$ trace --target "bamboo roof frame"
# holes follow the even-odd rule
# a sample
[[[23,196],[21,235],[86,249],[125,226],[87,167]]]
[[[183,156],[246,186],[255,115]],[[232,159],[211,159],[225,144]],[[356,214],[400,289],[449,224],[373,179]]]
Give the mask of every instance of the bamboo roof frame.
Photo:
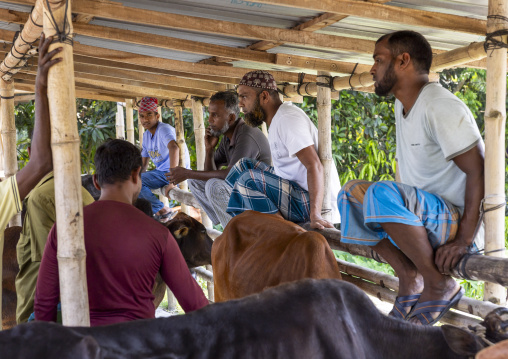
[[[192,108],[191,96],[203,97],[205,106],[210,95],[238,83],[243,74],[253,69],[262,68],[271,71],[286,97],[317,96],[316,75],[318,71],[330,72],[333,77],[333,90],[352,89],[371,92],[373,82],[369,72],[372,63],[364,57],[372,54],[376,38],[401,26],[429,29],[441,36],[442,48],[432,46],[435,53],[432,70],[439,72],[446,68],[467,67],[486,68],[487,64],[483,43],[488,24],[486,16],[475,14],[464,16],[444,7],[432,10],[422,9],[409,5],[404,7],[391,4],[389,0],[325,0],[312,2],[304,0],[259,0],[252,4],[306,13],[294,26],[284,28],[255,23],[209,18],[169,11],[158,11],[130,6],[118,1],[98,0],[72,0],[73,32],[80,37],[74,40],[73,50],[76,97],[121,102],[131,100],[135,109],[137,98],[148,95],[158,97],[165,107]],[[42,25],[41,0],[0,0],[0,24],[16,24],[25,26],[22,31],[36,32],[37,24]],[[3,77],[7,73],[15,79],[16,90],[34,92],[36,67],[32,65],[24,66],[27,58],[17,59],[8,55],[0,66]],[[334,26],[353,17],[381,24],[380,33],[364,34]],[[0,26],[0,42],[17,44],[17,54],[33,49],[23,44],[12,30]],[[251,43],[245,46],[218,44],[215,38],[233,39]],[[35,6],[34,11],[5,9],[1,4]],[[132,45],[148,46],[147,54],[132,49]],[[153,33],[138,31],[140,24],[154,29]],[[34,42],[37,37],[23,36],[25,42]],[[451,34],[456,40],[448,42],[444,39]],[[197,7],[203,4],[203,0],[193,0]],[[214,41],[207,41],[205,35],[213,37]],[[130,25],[137,26],[137,30],[128,29]],[[171,30],[172,37],[166,34],[165,30]],[[469,41],[472,35],[476,36],[475,41]],[[305,73],[303,81],[299,73]],[[308,49],[310,54],[300,49]]]

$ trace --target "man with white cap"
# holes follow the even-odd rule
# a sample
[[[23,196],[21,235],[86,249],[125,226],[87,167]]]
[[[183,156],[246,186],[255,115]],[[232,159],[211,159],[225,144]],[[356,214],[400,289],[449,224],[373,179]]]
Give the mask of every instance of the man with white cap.
[[[257,127],[264,122],[268,125],[268,137],[272,158],[273,167],[269,167],[261,162],[250,159],[242,159],[231,169],[225,181],[233,188],[227,211],[234,216],[246,210],[253,210],[265,213],[280,213],[285,219],[295,222],[311,222],[311,227],[320,229],[333,227],[332,223],[322,219],[322,213],[332,211],[332,222],[336,223],[340,222],[336,201],[340,183],[336,167],[332,164],[330,179],[330,208],[322,208],[324,192],[324,182],[323,167],[318,156],[318,137],[317,128],[302,110],[290,102],[281,103],[273,75],[265,71],[257,70],[245,74],[238,87],[239,103],[243,110],[246,124]]]
[[[176,141],[176,132],[174,128],[168,124],[159,121],[159,114],[157,110],[158,102],[156,98],[144,97],[139,104],[138,116],[138,120],[146,130],[143,135],[142,148],[142,187],[139,197],[150,201],[156,219],[171,219],[173,212],[169,208],[165,207],[161,201],[151,192],[151,189],[157,189],[168,185],[172,187],[166,178],[165,173],[170,172],[170,168],[179,167],[180,155],[180,151]],[[185,161],[184,166],[190,169],[190,160],[188,150],[185,144]],[[147,170],[150,158],[157,168],[151,171],[147,172]]]

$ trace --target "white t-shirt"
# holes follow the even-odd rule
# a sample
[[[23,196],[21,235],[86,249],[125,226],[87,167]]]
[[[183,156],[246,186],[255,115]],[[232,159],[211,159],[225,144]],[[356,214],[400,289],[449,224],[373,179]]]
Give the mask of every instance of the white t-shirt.
[[[268,131],[268,139],[272,156],[272,162],[276,175],[295,182],[308,191],[307,176],[307,169],[300,161],[296,155],[297,152],[309,146],[313,145],[317,153],[318,151],[318,130],[303,110],[289,102],[286,102],[281,105],[273,118]],[[332,162],[330,177],[330,198],[332,210],[332,223],[340,223],[340,215],[337,206],[337,196],[341,186],[337,170],[335,164]]]
[[[480,142],[483,148],[484,144],[476,122],[470,110],[461,100],[437,83],[428,83],[421,91],[414,105],[406,116],[403,116],[403,107],[400,101],[395,101],[396,135],[397,141],[396,154],[401,182],[440,196],[453,204],[463,213],[465,202],[466,174],[454,163],[453,158],[470,150]],[[483,241],[483,228],[481,228],[475,241],[480,248]]]
[[[436,83],[429,83],[422,90],[409,113],[403,116],[403,107],[400,101],[395,101],[396,134],[397,142],[396,155],[402,182],[441,196],[457,207],[464,208],[466,176],[451,159],[468,151],[480,142],[483,147],[483,141],[474,118],[467,106],[459,99],[440,85]]]

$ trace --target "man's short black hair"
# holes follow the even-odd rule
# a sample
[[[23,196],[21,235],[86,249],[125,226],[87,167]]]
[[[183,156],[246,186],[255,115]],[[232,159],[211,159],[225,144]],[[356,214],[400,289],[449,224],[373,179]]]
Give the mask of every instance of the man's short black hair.
[[[234,91],[221,91],[216,93],[210,97],[210,102],[215,101],[224,101],[224,107],[231,113],[235,114],[237,120],[238,120],[240,111],[239,105],[238,94]]]
[[[107,141],[98,148],[94,157],[96,172],[96,180],[101,187],[105,184],[112,184],[128,180],[131,175],[132,171],[137,169],[142,166],[142,159],[140,150],[134,145],[124,140],[115,139]]]
[[[384,35],[377,40],[376,44],[386,39],[393,58],[403,53],[409,53],[416,70],[421,73],[429,73],[432,62],[432,50],[430,45],[423,35],[414,31],[406,30],[404,31],[399,31]]]

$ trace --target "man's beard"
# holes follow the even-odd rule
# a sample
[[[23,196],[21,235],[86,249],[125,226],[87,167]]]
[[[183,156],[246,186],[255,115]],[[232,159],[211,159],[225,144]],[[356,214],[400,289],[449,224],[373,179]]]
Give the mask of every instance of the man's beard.
[[[382,79],[376,83],[375,90],[376,95],[381,96],[385,96],[389,95],[392,89],[398,80],[396,74],[395,76],[394,67],[394,62],[392,61],[389,66],[384,75]]]
[[[220,130],[216,131],[210,128],[210,132],[212,136],[217,137],[219,137],[229,130],[230,127],[228,122],[226,121],[224,124],[224,125]]]
[[[245,118],[244,119],[247,124],[252,127],[258,127],[263,123],[266,118],[266,114],[262,107],[260,106],[259,97],[257,97],[254,105],[254,109],[250,112],[245,114]]]

